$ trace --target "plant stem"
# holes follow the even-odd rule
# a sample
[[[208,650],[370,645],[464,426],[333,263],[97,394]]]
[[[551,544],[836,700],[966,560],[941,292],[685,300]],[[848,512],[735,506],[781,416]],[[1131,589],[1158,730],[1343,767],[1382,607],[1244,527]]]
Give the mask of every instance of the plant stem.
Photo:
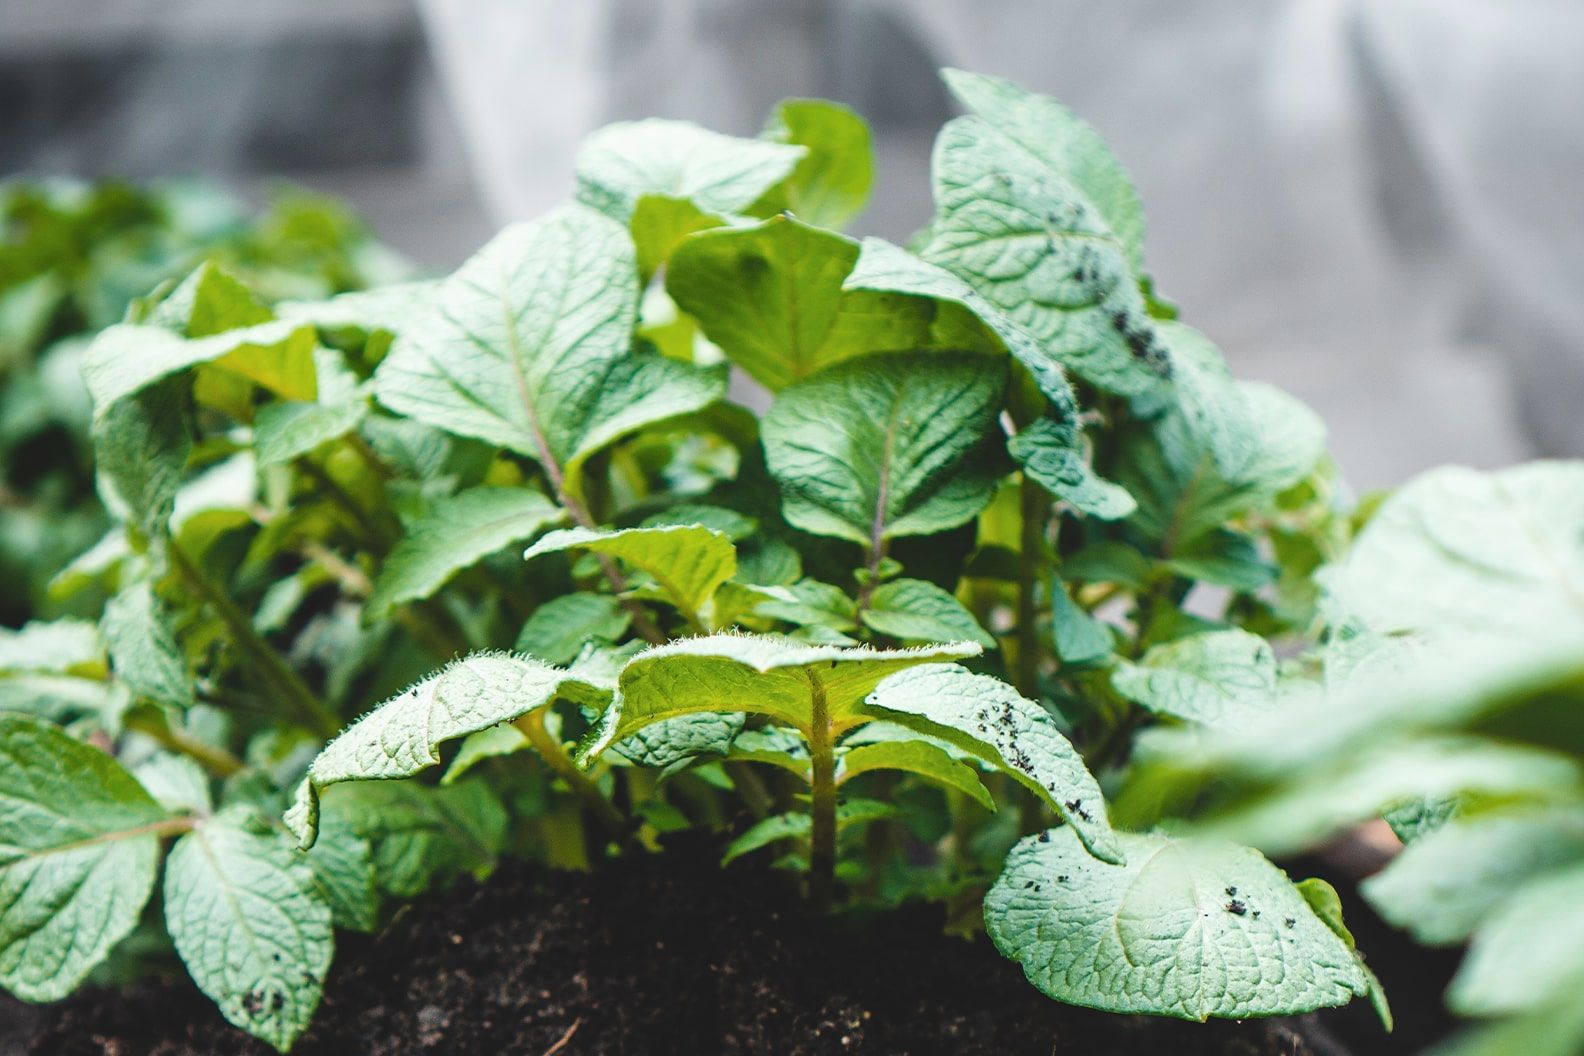
[[[147,736],[167,749],[192,758],[216,777],[225,778],[245,769],[245,763],[223,748],[204,742],[166,724],[135,713],[129,713],[125,720],[125,727]]]
[[[886,555],[888,541],[879,536],[877,532],[872,538],[866,563],[867,574],[859,590],[854,609],[854,618],[860,628],[863,627],[862,614],[869,608],[874,590],[878,585],[879,568]]]
[[[326,739],[332,737],[340,730],[341,722],[335,714],[313,691],[291,666],[255,630],[249,617],[237,607],[220,586],[207,576],[172,540],[168,547],[173,565],[184,582],[204,600],[226,626],[242,657],[260,679],[287,704],[296,720]]]
[[[744,803],[756,820],[762,820],[770,814],[774,806],[774,800],[763,782],[755,771],[752,764],[738,760],[725,762],[725,768],[728,775],[741,794]]]
[[[346,440],[349,446],[360,459],[382,480],[388,480],[393,476],[392,471],[361,435],[355,430],[347,435]]]
[[[412,636],[430,652],[442,660],[469,653],[473,647],[463,630],[451,616],[431,598],[396,607],[394,616]],[[373,584],[362,570],[316,540],[309,540],[300,547],[302,554],[326,570],[344,594],[362,599],[372,594]]]
[[[1025,474],[1020,484],[1021,525],[1017,609],[1017,652],[1014,682],[1019,692],[1026,697],[1038,700],[1038,677],[1040,654],[1040,642],[1038,630],[1039,611],[1037,589],[1040,577],[1051,506],[1050,497],[1038,483]]]
[[[619,841],[625,843],[632,839],[626,821],[588,775],[568,756],[560,743],[547,729],[545,723],[547,709],[541,707],[515,720],[513,725],[524,734],[541,757],[565,782],[603,826]]]
[[[594,554],[609,584],[623,606],[632,617],[634,629],[643,639],[651,644],[662,644],[668,640],[646,609],[636,600],[622,597],[628,586],[614,559],[607,554]],[[549,475],[559,500],[580,526],[592,530],[597,529],[597,525],[587,510],[577,498],[565,490],[562,475],[558,471]]]
[[[837,790],[834,777],[835,759],[828,704],[824,686],[811,671],[807,675],[811,689],[811,722],[807,737],[811,758],[811,831],[809,889],[811,903],[818,913],[828,910],[833,900],[836,847],[836,820]]]

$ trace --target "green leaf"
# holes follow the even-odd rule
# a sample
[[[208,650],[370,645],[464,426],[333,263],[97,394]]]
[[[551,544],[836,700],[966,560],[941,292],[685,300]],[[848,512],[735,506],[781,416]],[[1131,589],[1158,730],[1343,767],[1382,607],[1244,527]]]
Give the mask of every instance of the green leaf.
[[[894,651],[804,645],[792,640],[773,636],[719,634],[679,640],[645,650],[628,662],[621,672],[616,698],[578,753],[583,766],[609,745],[655,723],[674,717],[705,712],[736,712],[767,715],[779,723],[807,732],[813,723],[815,693],[822,694],[833,737],[867,720],[858,710],[863,699],[885,676],[921,663],[977,655],[980,647],[967,642]]]
[[[1447,993],[1447,1005],[1458,1014],[1486,1016],[1524,1011],[1577,998],[1579,981],[1584,978],[1584,914],[1578,911],[1584,899],[1584,866],[1575,864],[1552,872],[1509,892],[1501,905],[1477,931]]]
[[[902,641],[931,642],[973,641],[987,648],[995,648],[996,642],[954,595],[927,581],[903,578],[883,584],[873,591],[861,617],[865,625],[876,632]]]
[[[719,863],[723,869],[742,856],[781,840],[790,838],[807,839],[812,827],[810,815],[805,811],[770,816],[760,820],[729,843]]]
[[[942,663],[913,668],[885,680],[868,697],[865,710],[943,739],[1009,775],[1049,806],[1078,833],[1089,852],[1109,862],[1122,860],[1118,836],[1111,830],[1101,790],[1078,754],[1043,707],[1021,696],[1010,686],[990,676],[976,674],[953,664]]]
[[[1225,523],[1304,479],[1324,454],[1325,431],[1317,416],[1299,401],[1273,387],[1251,382],[1229,383],[1227,404],[1198,422],[1180,408],[1171,409],[1149,429],[1125,437],[1116,478],[1139,502],[1131,523],[1160,544],[1161,555],[1169,557],[1182,550],[1192,554],[1192,545]]]
[[[178,385],[159,385],[128,399],[119,401],[95,419],[92,431],[99,493],[110,513],[135,525],[148,539],[162,538],[191,448],[187,399]]]
[[[1062,365],[1036,339],[1012,321],[1010,317],[952,272],[877,238],[867,238],[862,241],[858,262],[843,284],[846,290],[899,294],[929,303],[931,317],[954,308],[966,313],[992,334],[997,344],[1027,369],[1061,421],[1075,420],[1078,413],[1077,401]]]
[[[1000,442],[997,421],[1006,373],[984,356],[939,354],[930,356],[875,355],[842,362],[780,392],[763,420],[762,433],[768,468],[782,489],[784,515],[790,523],[809,532],[846,539],[873,548],[899,536],[932,534],[961,525],[978,514],[991,499],[1000,475],[996,449]]]
[[[987,810],[996,810],[994,800],[972,768],[954,759],[940,747],[923,741],[895,741],[859,745],[843,753],[838,761],[837,780],[843,782],[862,773],[878,770],[897,770],[917,774],[940,786],[963,793]]]
[[[807,839],[812,829],[811,815],[806,812],[793,812],[762,819],[730,843],[720,862],[722,868],[744,855],[782,839],[790,838]],[[839,804],[836,813],[836,828],[841,832],[896,816],[898,810],[890,804],[874,800],[858,799]],[[799,866],[806,869],[806,860],[800,860]]]
[[[284,1052],[302,1034],[318,1005],[333,950],[331,910],[318,895],[311,870],[284,835],[272,830],[257,831],[245,810],[216,815],[179,840],[171,851],[164,882],[166,923],[177,950],[197,985],[216,1003],[227,1020]]]
[[[321,827],[318,839],[305,856],[312,875],[318,899],[330,908],[335,927],[369,933],[375,929],[378,901],[371,844],[367,839],[338,824]]]
[[[317,831],[320,792],[338,782],[408,777],[439,763],[441,743],[519,718],[562,697],[592,706],[604,705],[608,691],[563,671],[528,658],[482,653],[464,658],[373,709],[331,741],[311,764],[285,820],[304,848],[312,845]]]
[[[1096,663],[1111,655],[1115,647],[1115,640],[1107,625],[1076,604],[1060,580],[1051,583],[1053,638],[1057,655],[1064,664],[1080,666]]]
[[[313,451],[324,444],[352,432],[370,410],[364,387],[347,367],[340,353],[327,349],[318,349],[315,354],[317,381],[317,403],[287,400],[271,402],[256,411],[253,427],[255,456],[260,467],[284,463]]]
[[[313,329],[284,319],[189,339],[162,327],[119,324],[99,332],[83,356],[82,371],[94,402],[96,418],[105,415],[111,407],[174,374],[202,365],[216,363],[233,373],[254,381],[289,399],[312,399],[315,394],[312,372],[312,354],[317,339]]]
[[[508,227],[437,288],[433,310],[403,333],[375,375],[375,394],[389,408],[434,426],[499,445],[538,460],[552,480],[575,483],[579,463],[605,445],[642,426],[703,408],[724,392],[725,369],[693,367],[656,354],[630,352],[638,295],[634,246],[621,226],[585,207],[565,206],[537,221]]]
[[[1295,852],[1348,825],[1373,817],[1394,804],[1419,798],[1479,793],[1500,797],[1540,797],[1584,793],[1584,763],[1544,750],[1463,736],[1427,734],[1411,740],[1398,740],[1387,735],[1345,757],[1304,768],[1294,779],[1253,801],[1228,809],[1205,822],[1205,831],[1246,841],[1275,854]]]
[[[1503,1019],[1489,1025],[1462,1031],[1428,1051],[1427,1056],[1512,1056],[1518,1052],[1528,1056],[1575,1056],[1584,1045],[1584,1003],[1570,997],[1526,1015]]]
[[[630,230],[635,245],[641,285],[647,287],[655,272],[670,260],[677,247],[691,234],[720,226],[723,222],[720,218],[701,210],[689,200],[660,194],[645,194],[638,198],[631,215]]]
[[[762,216],[787,210],[811,225],[838,230],[863,210],[868,199],[874,172],[870,131],[864,119],[848,108],[825,100],[793,99],[779,103],[761,137],[770,141],[803,146],[808,150],[787,178],[755,204],[754,211]]]
[[[1019,841],[985,900],[985,929],[1002,954],[1020,963],[1032,985],[1059,1001],[1113,1012],[1158,1014],[1193,1020],[1298,1014],[1345,1003],[1368,988],[1351,949],[1313,911],[1283,873],[1253,850],[1219,842],[1178,840],[1152,835],[1119,834],[1127,865],[1108,864],[1088,855],[1067,828]]]
[[[441,780],[442,785],[454,784],[480,763],[488,759],[509,755],[531,748],[531,743],[516,726],[508,724],[489,728],[467,736],[462,742]]]
[[[135,779],[165,810],[205,815],[214,811],[209,776],[199,764],[191,758],[169,752],[159,752],[140,763],[132,773]]]
[[[491,554],[536,535],[547,526],[564,519],[564,512],[544,495],[530,489],[482,486],[439,500],[410,529],[390,553],[378,575],[364,611],[364,622],[371,623],[386,617],[396,606],[428,597],[439,591],[452,576]]]
[[[735,550],[726,534],[698,525],[670,525],[609,531],[584,528],[561,529],[547,534],[524,552],[525,559],[563,550],[580,550],[613,557],[652,578],[667,599],[691,622],[700,626],[712,616],[711,603],[716,590],[736,572]]]
[[[575,162],[578,200],[615,219],[626,223],[642,195],[659,194],[690,201],[705,212],[728,214],[741,212],[790,175],[808,152],[805,147],[725,136],[682,121],[654,119],[608,125],[585,140]]]
[[[503,845],[507,821],[506,810],[487,782],[470,778],[434,789],[409,781],[379,781],[344,784],[332,787],[325,800],[326,828],[344,827],[373,845],[376,882],[382,890],[400,899],[416,896],[443,880],[465,872],[482,879],[493,869]]]
[[[146,321],[189,337],[203,337],[267,322],[274,318],[269,309],[245,284],[212,261],[204,261],[157,305]]]
[[[1490,473],[1455,466],[1434,470],[1415,479],[1382,504],[1341,561],[1321,572],[1322,581],[1338,616],[1354,619],[1378,633],[1414,632],[1433,637],[1472,635],[1505,640],[1584,632],[1584,461],[1540,461]]]
[[[170,625],[169,615],[146,581],[127,586],[106,604],[101,624],[114,673],[133,693],[160,703],[189,707],[194,703],[192,684],[184,658]]]
[[[1117,520],[1130,515],[1137,507],[1135,500],[1121,487],[1097,476],[1087,460],[1080,430],[1074,420],[1043,416],[1012,437],[1008,446],[1009,453],[1029,477],[1078,511],[1106,520]]]
[[[758,525],[754,519],[732,509],[704,504],[683,502],[673,505],[644,519],[640,527],[683,525],[698,525],[725,535],[735,544],[747,539],[756,532]]]
[[[611,749],[631,762],[662,770],[681,761],[703,756],[725,756],[730,752],[734,740],[744,727],[745,717],[740,713],[705,712],[675,716],[646,727],[615,743]]]
[[[367,414],[367,403],[361,397],[333,403],[311,403],[288,401],[270,403],[259,409],[254,420],[254,449],[260,467],[287,463],[353,431]]]
[[[93,623],[83,620],[65,618],[51,621],[30,621],[19,629],[0,628],[0,672],[71,672],[92,673],[104,670],[106,656],[105,647],[98,629]]]
[[[84,677],[38,672],[20,672],[0,677],[0,711],[25,712],[63,723],[89,716],[99,727],[109,730],[117,729],[122,715],[132,702],[125,687],[113,681],[107,682],[98,677]]]
[[[850,240],[782,215],[753,226],[725,228],[694,235],[678,247],[667,270],[666,289],[678,306],[696,318],[707,337],[756,380],[774,392],[862,349],[829,340],[842,305],[842,284],[858,257],[858,246]]]
[[[631,614],[613,596],[586,592],[575,592],[554,598],[537,607],[524,624],[517,639],[514,649],[550,664],[565,665],[575,659],[588,641],[616,642],[631,625]]]
[[[66,997],[136,924],[152,889],[158,864],[161,825],[169,816],[120,764],[102,751],[76,741],[52,724],[24,716],[0,714],[0,853],[0,984],[25,1001],[53,1001]]]
[[[1430,945],[1460,944],[1532,879],[1551,869],[1584,861],[1584,814],[1576,809],[1542,807],[1455,819],[1412,842],[1380,872],[1366,880],[1360,890],[1373,908],[1391,924],[1409,931],[1417,941]]]
[[[1277,664],[1270,646],[1263,638],[1238,628],[1198,634],[1150,647],[1138,663],[1124,662],[1113,669],[1111,681],[1118,693],[1156,713],[1213,726],[1231,722],[1271,707],[1276,701]]]
[[[1151,561],[1133,547],[1116,540],[1102,540],[1086,545],[1074,553],[1064,556],[1057,571],[1064,580],[1070,583],[1115,583],[1135,591],[1144,587],[1151,572]]]
[[[920,255],[961,277],[1064,363],[1097,386],[1129,397],[1157,390],[1171,374],[1171,355],[1158,339],[1137,281],[1133,249],[1108,225],[1106,216],[1068,170],[1035,153],[984,117],[970,116],[949,121],[936,139],[933,170],[937,214]]]
[[[767,726],[759,729],[746,730],[735,737],[728,753],[728,759],[778,767],[796,776],[806,785],[811,782],[811,767],[810,754],[800,735],[781,727]]]
[[[369,332],[401,333],[431,310],[438,283],[433,281],[399,283],[345,293],[320,301],[283,301],[276,305],[276,313],[280,318],[330,331],[351,329]]]
[[[1093,128],[1050,97],[1029,93],[1008,80],[949,68],[940,74],[954,97],[973,114],[987,122],[1048,172],[1072,184],[1102,216],[1109,231],[1123,245],[1135,271],[1142,266],[1144,215],[1137,193],[1119,160]]]
[[[1228,587],[1238,592],[1253,593],[1277,579],[1278,569],[1264,560],[1257,540],[1247,535],[1217,527],[1184,544],[1173,547],[1173,556],[1162,564],[1178,575]]]
[[[782,592],[757,603],[754,611],[758,615],[791,623],[801,627],[812,626],[827,628],[840,632],[854,631],[857,627],[855,602],[837,586],[810,579],[803,579],[786,588]]]

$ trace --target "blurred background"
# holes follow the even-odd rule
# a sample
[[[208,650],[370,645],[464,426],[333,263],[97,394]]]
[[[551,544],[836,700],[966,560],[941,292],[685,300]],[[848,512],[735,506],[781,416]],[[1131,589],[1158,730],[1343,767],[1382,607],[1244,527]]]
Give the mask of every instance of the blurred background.
[[[1358,491],[1393,484],[1434,463],[1498,466],[1537,454],[1584,454],[1584,4],[1576,0],[833,0],[8,0],[0,0],[0,176],[206,177],[260,202],[281,181],[345,197],[385,241],[429,272],[450,269],[506,221],[535,215],[569,193],[575,144],[606,121],[647,115],[690,118],[725,132],[755,134],[778,98],[813,95],[847,102],[874,123],[878,160],[875,200],[855,231],[902,239],[929,219],[928,160],[932,135],[953,110],[933,71],[944,64],[1003,75],[1060,98],[1100,129],[1132,172],[1150,215],[1149,264],[1162,290],[1223,347],[1236,372],[1286,386],[1325,416],[1343,472]]]

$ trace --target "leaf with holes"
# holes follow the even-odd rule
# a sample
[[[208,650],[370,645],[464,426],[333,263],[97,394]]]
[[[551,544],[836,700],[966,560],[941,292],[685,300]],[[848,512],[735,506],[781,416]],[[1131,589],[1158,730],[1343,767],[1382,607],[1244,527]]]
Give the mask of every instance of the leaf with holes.
[[[1283,873],[1254,851],[1230,844],[1128,834],[1118,836],[1127,864],[1109,864],[1087,854],[1068,828],[1023,838],[985,898],[985,929],[1002,954],[1020,963],[1031,984],[1059,1001],[1115,1012],[1159,1014],[1192,1020],[1298,1014],[1343,1003],[1367,991],[1367,982],[1348,945],[1319,918]]]
[[[165,920],[177,951],[200,989],[216,1002],[226,1019],[284,1052],[300,1036],[317,1008],[333,951],[332,910],[319,894],[311,869],[282,832],[258,826],[246,811],[230,810],[214,816],[175,843],[165,873]]]

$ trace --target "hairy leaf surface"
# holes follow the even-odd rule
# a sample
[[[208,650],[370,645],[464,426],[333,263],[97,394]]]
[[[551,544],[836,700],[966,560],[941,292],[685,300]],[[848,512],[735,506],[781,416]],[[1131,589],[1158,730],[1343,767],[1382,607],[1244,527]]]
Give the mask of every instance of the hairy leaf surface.
[[[897,650],[806,645],[787,639],[769,636],[719,634],[712,636],[678,640],[640,652],[622,670],[616,699],[578,754],[586,762],[612,743],[664,719],[703,712],[740,712],[766,715],[783,724],[807,732],[812,723],[817,693],[835,735],[866,720],[859,710],[862,701],[884,677],[916,664],[975,655],[981,648],[968,642]]]
[[[367,713],[327,745],[311,765],[285,821],[304,848],[312,845],[317,831],[320,793],[337,782],[408,777],[440,762],[439,746],[446,741],[517,719],[562,697],[592,706],[603,706],[610,692],[564,671],[531,659],[503,654],[474,654],[449,666]]]

